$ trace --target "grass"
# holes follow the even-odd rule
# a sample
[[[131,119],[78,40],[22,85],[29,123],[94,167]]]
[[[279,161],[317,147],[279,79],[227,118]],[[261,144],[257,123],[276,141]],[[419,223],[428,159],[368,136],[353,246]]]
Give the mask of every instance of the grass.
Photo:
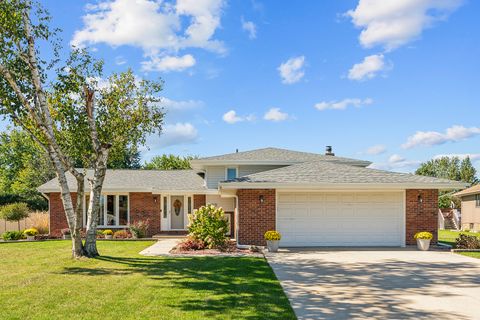
[[[462,255],[474,258],[480,259],[480,252],[456,252]]]
[[[473,235],[479,237],[480,237],[480,233],[468,232],[461,231],[445,230],[439,230],[438,233],[438,241],[453,246],[451,247],[455,247],[455,239],[461,234]]]
[[[137,253],[153,242],[99,242],[98,246],[102,256],[96,259],[73,260],[69,257],[70,241],[50,241],[22,243],[0,243],[0,319],[204,319],[296,319],[280,284],[269,266],[263,258],[237,257],[189,257],[185,258],[145,257]]]

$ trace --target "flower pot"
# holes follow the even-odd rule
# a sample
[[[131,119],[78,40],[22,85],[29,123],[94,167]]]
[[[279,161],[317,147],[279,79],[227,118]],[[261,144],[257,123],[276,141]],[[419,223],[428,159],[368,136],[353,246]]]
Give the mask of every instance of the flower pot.
[[[430,245],[431,239],[417,239],[417,248],[422,251],[428,251]]]
[[[70,240],[71,239],[71,235],[69,234],[64,234],[63,237],[64,240]]]
[[[112,239],[113,237],[113,235],[105,235],[105,239]]]
[[[267,248],[269,252],[277,252],[278,250],[279,244],[279,240],[267,240]]]
[[[34,241],[35,240],[35,236],[29,236],[27,235],[26,237],[27,241]]]

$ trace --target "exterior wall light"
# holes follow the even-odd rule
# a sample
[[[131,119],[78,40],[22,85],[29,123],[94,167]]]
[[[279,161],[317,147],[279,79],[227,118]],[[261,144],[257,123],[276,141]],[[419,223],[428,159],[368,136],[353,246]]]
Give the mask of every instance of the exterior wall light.
[[[265,201],[265,199],[263,195],[260,195],[259,198],[260,203],[263,204]]]

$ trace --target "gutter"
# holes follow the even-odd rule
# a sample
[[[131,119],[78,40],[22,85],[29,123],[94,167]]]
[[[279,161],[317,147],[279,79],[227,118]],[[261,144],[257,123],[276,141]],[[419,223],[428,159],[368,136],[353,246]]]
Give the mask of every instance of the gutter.
[[[466,187],[466,184],[458,182],[446,183],[379,183],[375,184],[371,183],[319,183],[313,184],[291,183],[259,182],[220,182],[219,188],[227,190],[232,189],[274,189],[317,190],[327,190],[331,191],[336,190],[351,190],[366,189],[370,190],[374,189],[383,190],[387,189],[389,190],[396,189],[394,190],[403,189],[437,189],[446,190],[461,189]]]

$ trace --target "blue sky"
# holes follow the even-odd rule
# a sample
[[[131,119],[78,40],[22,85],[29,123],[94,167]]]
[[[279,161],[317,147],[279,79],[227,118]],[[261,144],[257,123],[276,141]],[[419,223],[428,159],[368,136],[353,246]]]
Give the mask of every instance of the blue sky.
[[[480,22],[475,13],[480,12],[480,2],[471,0],[411,0],[399,1],[365,0],[324,1],[208,0],[149,1],[145,0],[79,1],[42,0],[54,18],[53,23],[63,29],[64,46],[75,44],[88,47],[97,57],[105,59],[107,73],[132,68],[139,77],[165,79],[164,97],[167,114],[165,131],[162,137],[150,137],[149,143],[150,150],[143,153],[144,160],[161,153],[211,155],[270,146],[313,152],[323,152],[325,145],[332,145],[337,155],[371,160],[377,168],[408,172],[414,170],[418,163],[439,155],[470,155],[480,170],[480,126],[479,111],[480,91]]]

